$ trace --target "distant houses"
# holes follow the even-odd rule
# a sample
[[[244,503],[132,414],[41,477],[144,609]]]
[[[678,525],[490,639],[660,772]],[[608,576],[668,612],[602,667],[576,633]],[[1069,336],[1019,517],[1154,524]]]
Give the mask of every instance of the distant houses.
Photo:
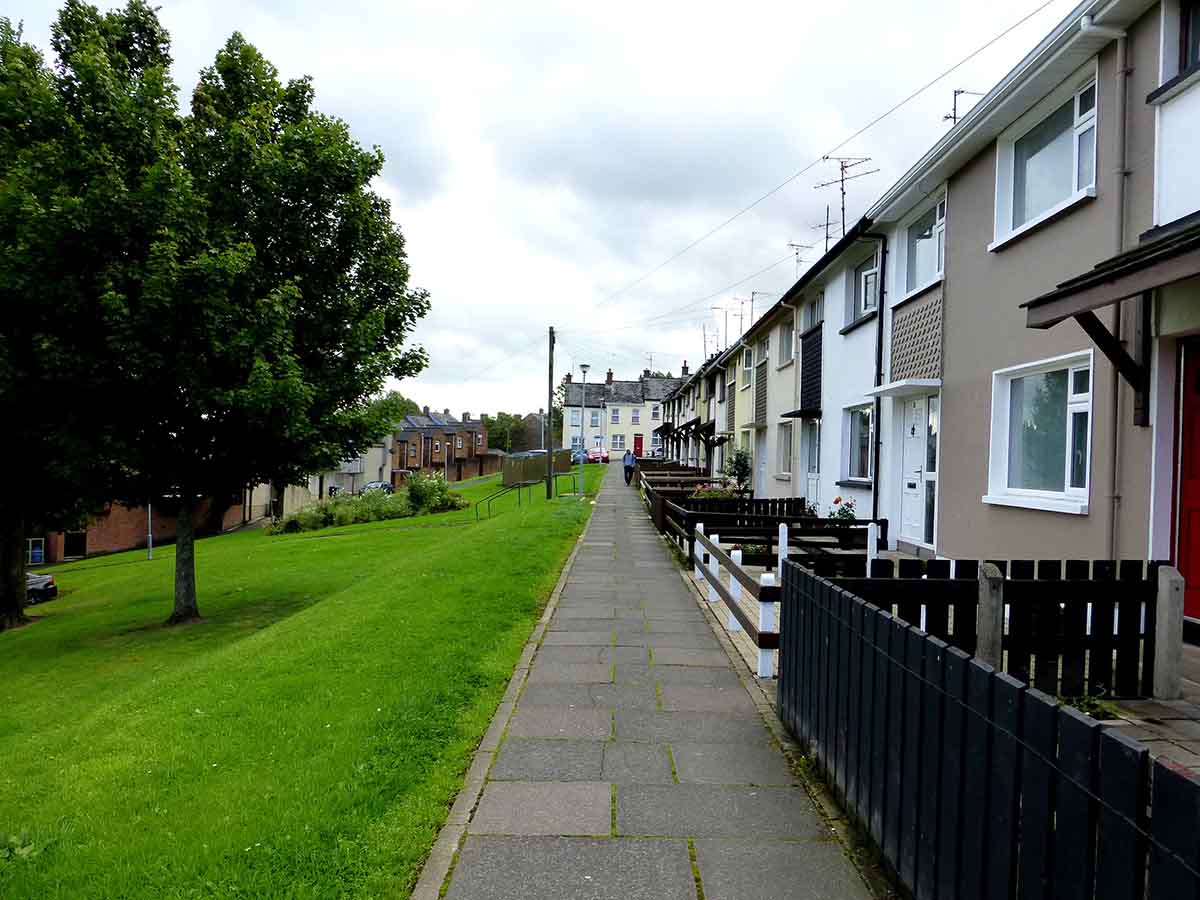
[[[608,369],[604,382],[589,384],[574,381],[571,372],[565,376],[564,423],[561,446],[575,450],[602,446],[619,456],[630,448],[637,456],[662,454],[664,403],[687,379],[688,370],[685,362],[680,378],[657,376],[646,369],[639,378],[632,380],[615,380],[613,370]]]

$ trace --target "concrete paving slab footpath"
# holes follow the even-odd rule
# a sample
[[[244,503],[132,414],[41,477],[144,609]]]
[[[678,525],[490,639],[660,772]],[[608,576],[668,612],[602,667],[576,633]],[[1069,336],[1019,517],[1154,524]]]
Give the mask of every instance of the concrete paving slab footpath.
[[[494,900],[734,900],[804,898],[867,900],[872,894],[782,752],[777,722],[769,729],[770,707],[735,667],[736,650],[709,626],[714,620],[686,583],[635,492],[611,469],[605,478],[593,515],[523,655],[414,892],[414,900]]]

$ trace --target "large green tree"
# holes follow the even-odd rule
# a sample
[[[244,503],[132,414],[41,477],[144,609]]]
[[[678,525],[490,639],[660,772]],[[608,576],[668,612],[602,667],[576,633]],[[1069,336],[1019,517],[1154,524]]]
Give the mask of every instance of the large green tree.
[[[127,434],[116,422],[124,405],[137,400],[122,391],[124,358],[108,324],[109,314],[139,292],[161,231],[170,219],[177,185],[186,179],[171,155],[179,125],[164,33],[152,12],[138,2],[106,15],[78,2],[68,2],[51,31],[57,65],[52,69],[8,20],[0,19],[0,341],[0,419],[3,423],[6,482],[0,494],[0,629],[23,622],[25,539],[28,526],[61,527],[77,523],[111,496]]]
[[[395,400],[376,400],[389,377],[408,378],[425,366],[424,350],[403,343],[428,306],[426,293],[411,288],[404,243],[386,202],[369,188],[382,169],[383,155],[356,144],[344,122],[313,110],[313,88],[306,78],[285,83],[256,49],[236,33],[202,74],[187,116],[179,116],[169,72],[168,38],[150,7],[136,0],[119,13],[104,14],[72,0],[59,17],[53,45],[60,62],[51,83],[68,115],[65,130],[77,153],[100,169],[80,191],[104,190],[119,201],[108,221],[77,221],[48,188],[44,215],[86,247],[116,245],[118,251],[99,276],[66,253],[32,261],[19,241],[5,247],[30,278],[73,284],[92,336],[104,349],[103,398],[110,439],[98,459],[117,499],[154,502],[178,514],[173,623],[198,618],[193,523],[204,498],[220,501],[248,482],[293,483],[359,452],[391,427],[401,408]],[[128,166],[109,163],[110,140],[134,145]],[[55,321],[52,334],[78,324]]]

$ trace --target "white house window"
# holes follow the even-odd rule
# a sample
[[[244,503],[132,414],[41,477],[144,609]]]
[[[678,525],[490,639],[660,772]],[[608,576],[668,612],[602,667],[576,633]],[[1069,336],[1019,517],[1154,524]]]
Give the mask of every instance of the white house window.
[[[1090,467],[1091,401],[1091,352],[996,372],[993,376],[992,438],[989,466],[989,492],[984,502],[1086,514]]]
[[[651,416],[652,420],[657,421],[660,419],[661,413],[659,405],[653,405],[651,409]]]
[[[1180,71],[1185,72],[1194,67],[1200,66],[1200,3],[1195,0],[1181,0],[1180,9]]]
[[[753,361],[754,356],[753,349],[748,347],[744,352],[743,357],[743,361],[741,385],[742,388],[748,388],[751,384],[752,379]]]
[[[793,321],[790,319],[779,326],[779,364],[782,365],[793,359],[794,334]]]
[[[459,450],[463,448],[463,438],[460,436],[456,438],[456,446]]]
[[[822,291],[811,301],[804,306],[802,312],[802,331],[806,332],[823,320],[823,307],[824,295]]]
[[[868,480],[871,476],[871,462],[872,406],[866,406],[848,410],[848,445],[847,478]]]
[[[1014,143],[1014,163],[1013,228],[1018,227],[1068,198],[1073,192],[1094,186],[1095,162],[1096,84],[1091,82]]]
[[[571,410],[571,425],[574,427],[579,427],[581,423],[581,410],[574,406]]]
[[[441,445],[440,441],[434,441],[434,453],[441,453]]]
[[[573,435],[571,438],[571,450],[577,450],[582,449],[583,443],[583,438],[579,435]]]
[[[631,411],[631,423],[636,425],[640,423],[640,409],[634,407]]]
[[[625,434],[611,434],[611,449],[618,450],[625,450]]]
[[[614,407],[611,411],[611,424],[619,424],[620,420],[620,413],[619,409]]]
[[[879,274],[877,253],[855,268],[854,305],[850,318],[851,323],[876,309],[878,298],[878,280]]]
[[[759,339],[757,351],[759,363],[766,361],[769,355],[769,347],[770,341],[769,335]]]
[[[806,471],[810,474],[818,474],[820,470],[820,447],[819,420],[813,419],[806,419],[803,424],[803,432],[806,451]]]
[[[778,430],[778,471],[782,474],[790,474],[792,470],[792,445],[793,427],[791,422],[779,423]]]
[[[475,443],[476,447],[481,447],[483,441],[483,437],[481,433],[476,433],[475,438]]]
[[[906,290],[911,292],[929,285],[942,276],[944,265],[944,249],[946,202],[943,198],[907,228],[907,257]]]
[[[661,435],[657,433],[653,433],[651,437],[651,447],[654,449],[659,449],[662,445],[662,440]]]
[[[599,410],[590,410],[590,424],[592,428],[600,427],[601,414]]]

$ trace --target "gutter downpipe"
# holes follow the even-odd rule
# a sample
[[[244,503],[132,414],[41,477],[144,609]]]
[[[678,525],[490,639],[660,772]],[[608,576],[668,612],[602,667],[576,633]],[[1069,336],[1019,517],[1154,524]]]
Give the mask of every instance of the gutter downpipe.
[[[1114,246],[1116,255],[1124,250],[1125,204],[1127,169],[1127,88],[1129,72],[1127,61],[1127,41],[1123,30],[1116,33],[1115,118],[1118,128],[1116,147],[1115,223]],[[1111,475],[1107,535],[1109,559],[1117,559],[1119,548],[1119,520],[1121,501],[1121,376],[1114,367],[1110,402],[1111,434],[1110,471]],[[1113,307],[1111,330],[1117,342],[1122,343],[1122,316],[1123,302],[1119,301]],[[1082,30],[1100,30],[1090,24],[1090,17],[1086,17],[1081,24]]]
[[[883,326],[886,295],[886,268],[888,252],[888,244],[887,235],[883,233],[864,233],[861,237],[880,241],[879,292],[877,311],[874,387],[882,386],[883,342]],[[881,439],[881,412],[882,400],[877,394],[873,401],[872,480],[872,504],[871,519],[877,519],[879,511],[879,470]]]

